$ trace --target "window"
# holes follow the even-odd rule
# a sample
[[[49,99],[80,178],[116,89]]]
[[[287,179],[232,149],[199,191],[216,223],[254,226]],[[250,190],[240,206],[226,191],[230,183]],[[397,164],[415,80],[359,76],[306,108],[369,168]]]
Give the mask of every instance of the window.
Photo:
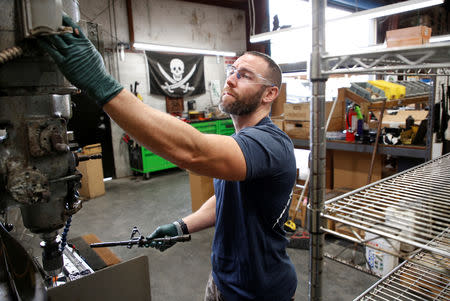
[[[337,21],[329,21],[326,30],[326,50],[331,53],[340,52],[352,49],[364,47],[374,44],[375,38],[375,20],[370,20],[364,21],[352,19]],[[273,59],[278,63],[290,63],[304,61],[308,60],[311,52],[311,26],[306,26],[297,30],[281,34],[271,39],[271,54]],[[277,14],[279,21],[279,27],[290,25],[294,27],[302,26],[311,23],[312,14],[311,9],[311,3],[303,0],[270,0],[269,5],[271,23],[273,22],[273,17]],[[332,8],[326,8],[326,20],[344,17],[351,14],[350,12]]]

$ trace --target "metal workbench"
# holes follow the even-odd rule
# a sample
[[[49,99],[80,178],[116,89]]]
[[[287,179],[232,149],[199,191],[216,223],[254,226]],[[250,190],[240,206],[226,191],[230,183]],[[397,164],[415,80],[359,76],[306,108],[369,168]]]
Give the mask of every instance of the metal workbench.
[[[401,250],[389,252],[408,260],[397,271],[412,273],[417,268],[421,276],[427,269],[444,276],[441,297],[432,300],[448,300],[449,278],[449,234],[448,230],[450,219],[449,205],[450,201],[450,181],[450,167],[448,156],[428,162],[418,167],[346,194],[325,203],[325,169],[326,137],[324,128],[325,120],[325,89],[328,76],[334,74],[378,74],[425,75],[432,76],[434,84],[438,74],[448,74],[447,70],[450,66],[450,42],[398,48],[371,48],[361,51],[339,54],[330,54],[325,51],[325,14],[326,0],[312,0],[312,49],[310,70],[310,78],[312,85],[310,150],[311,148],[310,181],[309,229],[310,233],[309,300],[322,300],[322,275],[324,235],[326,231],[326,219],[338,220],[344,224],[370,232],[387,240],[398,241],[410,247],[419,248],[422,253],[406,252]],[[395,278],[394,273],[384,278],[365,296],[366,300],[392,300],[396,298],[381,296],[381,286],[393,294],[391,286]],[[428,120],[427,146],[431,146],[434,96],[434,86],[429,98],[430,116]],[[419,276],[414,281],[421,288],[427,280]],[[355,233],[356,238],[348,237],[344,238],[365,243],[364,238]],[[431,243],[437,237],[443,237],[442,244]],[[400,297],[395,300],[418,300],[410,297]],[[431,300],[431,295],[426,293],[422,299]]]

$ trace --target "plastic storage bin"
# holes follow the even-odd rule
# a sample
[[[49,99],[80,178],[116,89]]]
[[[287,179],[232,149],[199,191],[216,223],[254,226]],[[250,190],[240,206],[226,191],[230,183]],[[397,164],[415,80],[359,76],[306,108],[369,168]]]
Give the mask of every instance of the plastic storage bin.
[[[382,238],[375,234],[366,231],[365,236],[365,240],[368,241],[366,247],[365,254],[367,262],[366,265],[372,272],[381,277],[385,276],[393,269],[398,265],[398,257],[388,254],[377,249],[379,248],[387,251],[394,252],[398,252],[400,248],[400,242],[395,240]]]
[[[353,92],[369,101],[373,102],[376,101],[380,101],[386,99],[385,92],[377,87],[370,84],[371,83],[365,82],[353,82],[355,83],[351,83],[351,85],[350,90]]]
[[[406,90],[405,95],[405,97],[411,97],[428,94],[430,90],[430,86],[425,83],[418,81],[397,81],[396,84],[399,84],[405,86]]]
[[[382,80],[375,80],[373,81],[369,81],[369,83],[381,89],[385,92],[385,96],[389,99],[399,99],[405,97],[406,90],[405,86],[386,81]]]

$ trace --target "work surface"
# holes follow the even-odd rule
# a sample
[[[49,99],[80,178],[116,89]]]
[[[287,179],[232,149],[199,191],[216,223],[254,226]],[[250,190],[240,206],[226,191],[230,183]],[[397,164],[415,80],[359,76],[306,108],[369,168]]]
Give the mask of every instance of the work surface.
[[[106,182],[106,194],[98,198],[85,202],[80,212],[73,216],[72,225],[68,235],[69,239],[93,233],[102,241],[108,241],[129,239],[132,226],[138,226],[144,236],[155,230],[158,225],[168,223],[187,215],[191,212],[191,205],[189,189],[189,180],[187,172],[175,169],[154,175],[146,181],[141,178],[123,178]],[[203,300],[205,286],[211,269],[210,258],[211,245],[215,229],[208,229],[192,235],[192,242],[178,244],[163,253],[153,249],[117,247],[111,249],[123,261],[142,255],[147,255],[149,259],[150,271],[151,293],[153,301],[180,300]],[[329,259],[325,259],[323,274],[323,300],[351,300],[364,291],[378,279],[374,277]],[[287,249],[297,271],[298,283],[295,300],[308,300],[308,278],[309,250]],[[29,244],[39,239],[31,237],[30,233],[17,229]],[[35,251],[36,256],[40,256],[40,251],[37,247]]]

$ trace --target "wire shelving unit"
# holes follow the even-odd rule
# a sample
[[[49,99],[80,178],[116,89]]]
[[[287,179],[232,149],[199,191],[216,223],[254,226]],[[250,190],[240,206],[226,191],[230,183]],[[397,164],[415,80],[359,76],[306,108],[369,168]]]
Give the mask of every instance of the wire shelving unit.
[[[327,219],[342,223],[349,227],[359,229],[373,234],[372,239],[382,239],[387,242],[379,246],[387,246],[379,250],[440,272],[450,274],[450,232],[449,228],[450,214],[450,153],[401,173],[376,182],[325,202],[325,207],[322,216]],[[325,232],[365,245],[371,242],[353,230],[355,237],[348,236],[323,227]],[[418,259],[414,255],[417,249],[421,249],[423,254],[429,255]],[[396,246],[393,241],[402,243]],[[376,248],[372,244],[370,248]],[[441,238],[435,241],[437,237]]]
[[[450,65],[450,42],[445,42],[409,47],[372,49],[340,54],[328,54],[325,49],[325,14],[326,0],[312,0],[312,49],[310,69],[310,78],[312,85],[310,149],[312,157],[310,170],[311,178],[310,186],[309,227],[311,237],[310,244],[309,300],[321,300],[324,232],[332,233],[349,240],[365,244],[370,242],[353,230],[354,238],[325,228],[327,219],[340,222],[352,229],[359,229],[374,234],[376,239],[384,239],[391,247],[382,251],[406,259],[403,263],[358,298],[364,300],[449,300],[450,252],[450,156],[443,156],[401,173],[379,181],[325,202],[325,156],[326,146],[324,106],[325,88],[328,76],[335,74],[391,74],[432,76],[434,84],[438,74],[448,75]],[[431,145],[434,92],[429,97],[429,112],[427,135],[427,146]]]
[[[322,74],[352,74],[365,73],[363,74],[378,73],[398,73],[430,75],[436,75],[436,70],[450,67],[450,61],[449,54],[450,42],[441,42],[439,43],[426,44],[418,46],[413,46],[389,48],[371,47],[361,51],[339,54],[325,54],[321,57],[327,70],[322,70]]]

